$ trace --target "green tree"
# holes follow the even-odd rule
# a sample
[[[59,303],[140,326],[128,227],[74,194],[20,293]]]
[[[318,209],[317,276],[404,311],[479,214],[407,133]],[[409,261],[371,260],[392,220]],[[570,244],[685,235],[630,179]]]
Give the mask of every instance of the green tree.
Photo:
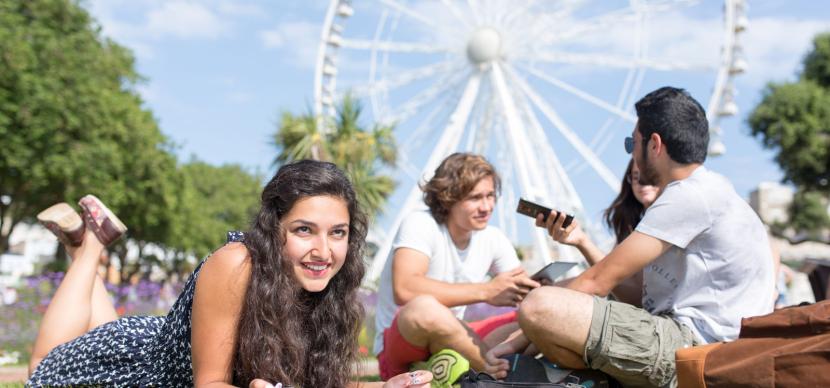
[[[274,136],[274,142],[279,151],[274,163],[278,165],[289,161],[303,159],[313,159],[333,162],[345,170],[355,187],[359,201],[370,217],[377,215],[382,209],[395,187],[395,182],[388,176],[384,175],[379,171],[385,166],[394,166],[396,159],[396,150],[392,126],[375,125],[370,130],[360,124],[361,105],[355,100],[347,96],[338,108],[336,117],[329,123],[323,123],[324,130],[318,127],[318,120],[311,114],[296,116],[287,112],[283,113],[278,130]]]
[[[183,274],[191,270],[186,265],[188,257],[203,258],[225,242],[227,231],[245,230],[259,207],[259,195],[262,189],[262,176],[255,174],[250,174],[238,165],[227,165],[216,167],[197,160],[180,166],[183,179],[179,196],[178,207],[174,213],[173,228],[164,241],[164,245],[173,251],[162,265],[169,274]]]
[[[151,112],[143,108],[135,87],[141,79],[134,69],[134,58],[128,50],[101,36],[100,28],[75,0],[0,0],[0,147],[0,252],[7,250],[9,234],[17,223],[31,220],[38,211],[58,201],[75,202],[83,193],[94,192],[103,198],[130,225],[130,235],[139,241],[152,241],[167,233],[169,222],[165,209],[174,199],[176,161],[170,152],[171,146],[159,130]]]
[[[812,49],[805,57],[803,63],[804,67],[796,82],[769,83],[763,93],[762,100],[749,116],[748,121],[753,135],[760,138],[764,146],[776,152],[776,160],[784,172],[784,180],[795,184],[798,188],[791,211],[791,226],[800,231],[816,232],[830,226],[826,205],[830,190],[830,32],[815,36]]]
[[[790,226],[796,230],[807,232],[811,238],[815,239],[819,237],[817,233],[830,224],[830,216],[828,216],[827,209],[828,204],[826,198],[817,192],[800,190],[796,193],[790,206]]]
[[[815,37],[813,43],[813,49],[804,57],[804,70],[802,74],[802,79],[811,80],[825,88],[830,87],[830,33],[823,33]]]

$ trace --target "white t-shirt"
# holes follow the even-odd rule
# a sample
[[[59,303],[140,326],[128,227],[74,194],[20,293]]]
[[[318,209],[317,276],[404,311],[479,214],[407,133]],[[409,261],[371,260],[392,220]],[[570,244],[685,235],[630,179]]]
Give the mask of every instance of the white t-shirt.
[[[726,178],[701,166],[686,179],[671,182],[645,214],[635,230],[674,245],[670,249],[644,268],[642,305],[645,309],[654,315],[667,314],[691,329],[705,342],[728,341],[738,338],[741,318],[767,314],[773,311],[774,267],[766,230],[757,215],[737,193]]]
[[[506,236],[496,227],[488,226],[482,231],[474,231],[468,245],[461,253],[454,244],[445,225],[439,225],[427,210],[420,210],[411,213],[403,220],[381,275],[378,293],[378,302],[375,321],[376,333],[373,352],[378,355],[383,349],[383,331],[391,325],[396,312],[399,307],[394,301],[392,286],[392,264],[395,251],[399,248],[411,248],[423,253],[430,259],[426,277],[449,283],[480,283],[486,281],[488,275],[494,275],[517,268],[520,264],[513,246]],[[460,319],[464,316],[465,306],[459,306],[451,309]]]

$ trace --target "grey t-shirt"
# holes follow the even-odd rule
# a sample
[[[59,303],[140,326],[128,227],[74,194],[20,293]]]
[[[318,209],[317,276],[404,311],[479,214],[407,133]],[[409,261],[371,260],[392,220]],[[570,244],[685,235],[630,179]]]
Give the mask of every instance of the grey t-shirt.
[[[635,230],[674,245],[670,249],[643,269],[643,307],[653,315],[667,314],[690,328],[706,343],[736,339],[739,333],[741,318],[766,314],[773,311],[774,267],[766,230],[757,215],[737,193],[727,179],[700,166],[688,178],[670,183],[647,211]]]

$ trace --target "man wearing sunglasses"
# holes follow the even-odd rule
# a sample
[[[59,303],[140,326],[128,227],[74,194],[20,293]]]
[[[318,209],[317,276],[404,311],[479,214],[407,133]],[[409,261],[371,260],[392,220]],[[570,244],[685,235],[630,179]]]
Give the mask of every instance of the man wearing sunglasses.
[[[631,137],[625,139],[625,148],[640,169],[639,184],[659,186],[661,194],[647,210],[634,232],[598,263],[576,278],[565,287],[543,287],[530,293],[519,308],[520,331],[488,353],[488,361],[494,364],[500,355],[524,351],[532,342],[549,360],[569,368],[594,368],[610,374],[626,386],[676,386],[675,351],[680,348],[738,338],[741,317],[767,314],[773,310],[773,263],[765,229],[758,217],[724,177],[703,167],[708,145],[708,124],[702,107],[683,89],[664,87],[650,93],[636,103],[638,122]],[[643,276],[642,305],[636,306],[603,299],[621,281],[640,271]],[[560,220],[546,225],[550,232],[562,227]]]

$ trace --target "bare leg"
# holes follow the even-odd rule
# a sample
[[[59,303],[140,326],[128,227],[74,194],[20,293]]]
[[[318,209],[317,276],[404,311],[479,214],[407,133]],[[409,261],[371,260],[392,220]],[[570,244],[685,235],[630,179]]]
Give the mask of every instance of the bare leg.
[[[490,349],[479,337],[462,322],[445,306],[431,296],[424,295],[414,299],[401,308],[398,314],[397,323],[400,334],[411,344],[420,347],[427,347],[433,354],[445,348],[453,349],[470,361],[471,367],[480,371],[488,370],[484,355]]]
[[[91,306],[90,321],[88,327],[88,331],[104,324],[118,319],[119,317],[105,287],[103,280],[99,274],[95,278],[91,301]],[[104,250],[101,255],[105,254]]]
[[[513,322],[498,327],[485,336],[483,340],[485,344],[489,349],[497,345],[507,339],[509,335],[519,329],[519,326],[517,322]]]
[[[96,282],[100,282],[100,290],[96,299],[96,304],[101,303],[102,296],[112,308],[102,283],[97,275],[97,270],[101,253],[104,247],[97,239],[93,233],[87,232],[81,245],[72,254],[74,259],[51,301],[42,320],[38,335],[35,341],[29,367],[30,375],[43,358],[55,347],[72,340],[84,334],[89,330],[92,316],[94,291],[96,287]],[[103,319],[103,314],[97,319]]]
[[[556,287],[542,287],[530,292],[520,306],[519,315],[519,323],[524,333],[548,359],[560,365],[574,369],[587,367],[582,360],[585,346],[590,328],[593,311],[593,299],[590,295],[567,289]]]

